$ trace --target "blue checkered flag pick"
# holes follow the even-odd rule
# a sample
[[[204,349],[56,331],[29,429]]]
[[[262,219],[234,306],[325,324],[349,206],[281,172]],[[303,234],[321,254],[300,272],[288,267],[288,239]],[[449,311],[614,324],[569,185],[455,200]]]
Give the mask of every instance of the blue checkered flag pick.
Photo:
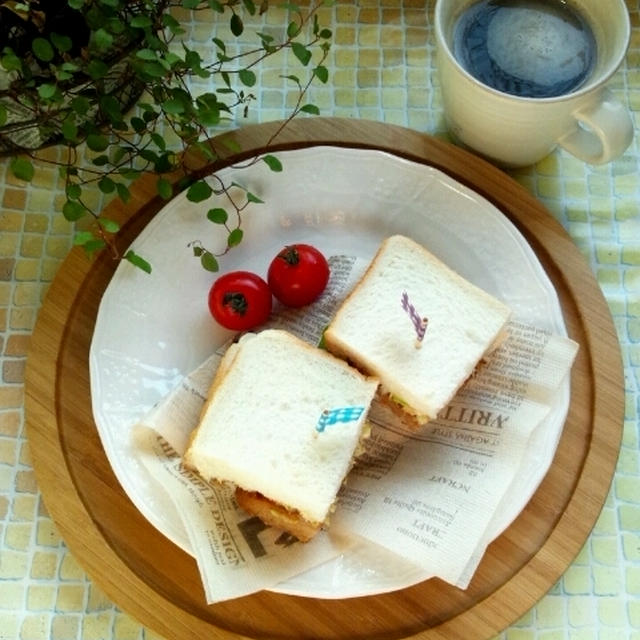
[[[339,423],[347,423],[358,420],[366,408],[362,406],[352,406],[348,407],[343,407],[330,410],[326,409],[322,412],[315,429],[319,432],[324,432],[326,427]]]

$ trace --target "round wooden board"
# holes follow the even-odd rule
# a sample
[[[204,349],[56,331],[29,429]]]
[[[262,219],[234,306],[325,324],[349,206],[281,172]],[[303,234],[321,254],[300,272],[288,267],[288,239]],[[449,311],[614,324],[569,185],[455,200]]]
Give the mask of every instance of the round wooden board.
[[[582,547],[603,506],[614,471],[621,439],[624,402],[620,350],[609,310],[589,268],[565,231],[531,195],[499,170],[456,147],[410,130],[374,122],[320,118],[292,121],[269,147],[274,151],[321,144],[378,149],[437,167],[487,197],[517,225],[537,254],[558,292],[569,334],[581,347],[572,371],[571,408],[553,464],[533,498],[515,522],[489,548],[468,590],[462,591],[435,579],[392,593],[342,600],[323,600],[263,592],[217,605],[206,606],[195,561],[151,526],[131,503],[111,471],[92,418],[88,364],[89,349],[99,302],[117,264],[105,254],[90,263],[79,249],[70,253],[49,290],[34,332],[26,372],[26,420],[34,467],[47,506],[69,548],[100,587],[122,608],[156,632],[172,639],[232,638],[360,640],[408,638],[459,640],[488,639],[515,621],[552,587]],[[112,203],[105,214],[123,223],[118,242],[125,248],[163,204],[155,195],[155,179],[148,175],[135,183],[129,204]],[[230,134],[245,150],[232,160],[254,156],[280,127],[274,123],[249,127]],[[211,172],[226,163],[208,166]]]

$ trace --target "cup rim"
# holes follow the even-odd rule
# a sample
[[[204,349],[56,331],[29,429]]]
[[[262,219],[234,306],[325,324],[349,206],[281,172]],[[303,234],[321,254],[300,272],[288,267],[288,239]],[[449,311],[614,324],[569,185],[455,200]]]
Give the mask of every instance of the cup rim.
[[[489,93],[502,98],[517,101],[540,104],[547,103],[558,103],[574,99],[591,92],[596,88],[601,87],[608,82],[621,66],[627,54],[630,44],[631,27],[629,13],[623,0],[618,0],[619,6],[623,7],[622,13],[624,22],[623,26],[625,45],[610,64],[607,71],[598,78],[587,82],[571,92],[555,96],[537,98],[517,95],[498,90],[480,81],[465,69],[457,60],[444,36],[442,22],[442,8],[445,2],[450,0],[436,0],[434,12],[434,23],[437,48],[445,51],[450,61],[463,76],[470,82]],[[481,0],[469,0],[469,5]]]

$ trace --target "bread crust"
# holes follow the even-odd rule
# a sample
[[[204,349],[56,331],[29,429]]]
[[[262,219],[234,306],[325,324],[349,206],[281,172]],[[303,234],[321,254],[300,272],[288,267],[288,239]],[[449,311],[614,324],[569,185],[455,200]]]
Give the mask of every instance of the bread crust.
[[[221,385],[238,353],[238,345],[234,342],[227,350],[221,360],[215,374],[206,400],[200,413],[200,419],[204,416],[217,390]],[[190,463],[189,454],[191,446],[195,438],[198,428],[197,426],[192,431],[187,442],[185,453],[182,462],[185,467],[190,470],[197,473],[197,469]],[[212,479],[204,479],[209,481]]]

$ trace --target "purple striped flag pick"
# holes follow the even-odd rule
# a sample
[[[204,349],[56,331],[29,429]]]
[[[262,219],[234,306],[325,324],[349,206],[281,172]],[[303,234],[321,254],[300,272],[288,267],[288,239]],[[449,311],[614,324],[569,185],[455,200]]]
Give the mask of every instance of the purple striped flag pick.
[[[428,319],[419,315],[414,306],[410,301],[407,292],[403,291],[401,298],[402,307],[412,321],[416,334],[415,348],[420,348],[425,334],[428,322]]]
[[[337,423],[346,423],[358,420],[366,408],[363,406],[349,406],[347,407],[341,407],[330,410],[326,409],[322,412],[316,426],[316,431],[323,432],[327,426],[333,425]]]

